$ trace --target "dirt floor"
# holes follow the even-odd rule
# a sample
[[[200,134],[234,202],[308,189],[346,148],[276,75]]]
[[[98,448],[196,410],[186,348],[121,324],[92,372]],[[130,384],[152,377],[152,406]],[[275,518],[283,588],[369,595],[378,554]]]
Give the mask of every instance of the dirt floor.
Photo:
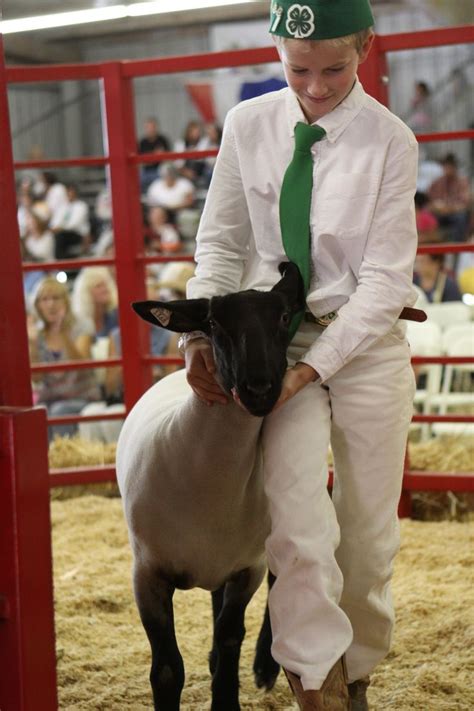
[[[120,500],[88,495],[77,498],[52,502],[56,624],[60,710],[142,711],[152,708],[148,679],[149,667],[149,647],[133,601],[130,573],[131,559]],[[398,623],[393,649],[388,659],[375,672],[369,694],[372,710],[469,711],[474,710],[474,672],[473,567],[472,523],[402,521],[403,546],[397,561],[394,589]],[[210,647],[210,597],[205,591],[176,592],[175,605],[178,637],[186,668],[186,684],[182,699],[182,711],[208,711],[210,695],[207,653]],[[249,607],[246,621],[247,631],[241,662],[241,710],[288,711],[295,708],[282,676],[274,690],[267,695],[255,689],[251,672],[253,651],[263,612],[266,591],[263,585]]]

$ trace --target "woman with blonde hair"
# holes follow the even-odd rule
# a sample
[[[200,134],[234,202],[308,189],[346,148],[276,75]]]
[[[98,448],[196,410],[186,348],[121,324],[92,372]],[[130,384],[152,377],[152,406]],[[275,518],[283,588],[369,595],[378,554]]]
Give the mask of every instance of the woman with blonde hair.
[[[30,359],[32,363],[53,363],[62,361],[78,360],[90,357],[90,337],[81,323],[72,312],[67,287],[57,281],[54,277],[48,276],[39,283],[33,302],[33,311],[29,323],[29,331]],[[77,414],[89,403],[100,399],[100,391],[93,372],[81,369],[57,371],[33,375],[35,403],[45,406],[50,416]],[[78,427],[73,424],[55,426],[50,428],[50,436],[74,434]]]
[[[91,325],[92,332],[96,338],[107,337],[112,329],[118,326],[118,314],[117,310],[118,298],[117,286],[108,268],[104,267],[85,267],[80,272],[74,283],[72,294],[72,305],[73,311],[77,316],[87,320]]]

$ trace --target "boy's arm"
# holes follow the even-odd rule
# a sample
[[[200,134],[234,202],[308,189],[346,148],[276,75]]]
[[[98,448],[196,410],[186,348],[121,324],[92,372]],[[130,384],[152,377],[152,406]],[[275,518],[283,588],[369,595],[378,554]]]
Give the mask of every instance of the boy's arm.
[[[197,245],[195,258],[197,262],[196,276],[189,281],[187,287],[187,296],[191,298],[205,297],[239,291],[241,287],[242,275],[248,256],[248,243],[251,230],[250,221],[233,132],[233,117],[231,111],[225,123],[222,143],[217,157],[196,240]]]
[[[323,382],[333,375],[344,365],[357,355],[365,350],[379,338],[387,334],[396,322],[403,307],[414,302],[415,298],[412,286],[413,266],[417,248],[417,236],[414,203],[414,195],[416,188],[417,162],[418,151],[416,143],[411,143],[405,150],[394,157],[388,157],[358,277],[358,286],[347,302],[338,310],[338,317],[321,335],[301,360],[319,373]]]

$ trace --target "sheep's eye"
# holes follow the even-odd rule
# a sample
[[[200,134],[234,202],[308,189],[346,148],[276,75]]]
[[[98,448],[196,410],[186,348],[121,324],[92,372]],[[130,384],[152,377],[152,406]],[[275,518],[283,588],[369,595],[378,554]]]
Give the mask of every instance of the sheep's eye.
[[[290,322],[290,315],[288,312],[284,312],[286,313],[283,313],[281,318],[281,322],[284,326],[288,326]]]

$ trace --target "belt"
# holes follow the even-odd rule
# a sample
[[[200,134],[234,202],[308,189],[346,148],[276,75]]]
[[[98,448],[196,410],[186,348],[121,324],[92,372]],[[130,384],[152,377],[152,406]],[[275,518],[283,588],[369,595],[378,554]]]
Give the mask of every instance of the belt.
[[[336,310],[322,316],[317,317],[313,313],[306,311],[304,315],[304,320],[307,322],[314,323],[324,328],[331,324],[337,317],[338,314]],[[410,307],[404,307],[402,310],[398,318],[401,319],[419,322],[423,322],[427,319],[427,315],[423,310]]]
[[[325,315],[318,317],[310,312],[306,311],[304,315],[304,319],[306,322],[315,323],[320,326],[324,328],[328,326],[333,321],[337,318],[337,311],[332,311]]]

